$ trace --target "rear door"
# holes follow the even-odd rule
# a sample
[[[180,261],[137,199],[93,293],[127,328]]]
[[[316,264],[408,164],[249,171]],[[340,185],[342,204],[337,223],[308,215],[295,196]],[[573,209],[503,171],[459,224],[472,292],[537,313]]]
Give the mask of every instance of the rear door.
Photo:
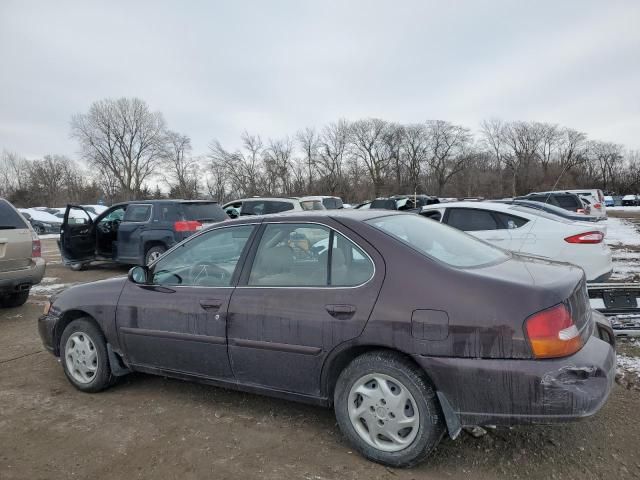
[[[467,208],[447,208],[443,223],[445,223],[457,229],[462,230],[497,246],[507,249],[511,248],[511,243],[512,237],[508,228],[504,227],[502,223],[494,213],[488,210]]]
[[[91,261],[95,259],[96,241],[96,232],[94,223],[89,214],[85,209],[80,206],[74,205],[68,205],[65,212],[60,232],[60,243],[59,245],[62,257],[65,262]]]
[[[0,272],[5,271],[10,271],[28,267],[31,263],[32,251],[32,233],[23,217],[5,200],[0,199]]]
[[[336,230],[339,224],[328,219],[326,224],[295,222],[269,223],[263,227],[247,260],[237,288],[230,302],[228,329],[229,353],[234,374],[239,382],[310,395],[319,395],[321,369],[327,355],[338,345],[361,334],[372,310],[384,278],[384,263],[379,254],[362,239],[349,233],[350,238]]]
[[[149,228],[150,221],[153,213],[153,206],[149,203],[128,204],[122,221],[119,225],[117,232],[117,260],[121,261],[132,260],[138,261],[142,251],[142,236],[145,230]]]

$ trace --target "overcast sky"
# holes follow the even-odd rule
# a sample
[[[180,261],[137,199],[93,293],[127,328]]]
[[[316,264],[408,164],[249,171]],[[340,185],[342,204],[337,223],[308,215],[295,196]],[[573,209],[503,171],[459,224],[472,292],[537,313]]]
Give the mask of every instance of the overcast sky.
[[[444,119],[477,129],[481,119],[493,117],[554,122],[586,131],[591,138],[620,142],[631,148],[640,148],[640,1],[435,1],[235,1],[221,2],[163,1],[0,1],[0,147],[34,158],[49,153],[77,156],[77,146],[68,136],[71,115],[87,111],[92,102],[107,97],[138,96],[164,115],[170,129],[191,135],[195,154],[204,153],[213,137],[234,149],[243,129],[269,138],[291,134],[303,126],[318,126],[342,117],[349,119],[373,116],[401,122],[419,122],[428,119]]]

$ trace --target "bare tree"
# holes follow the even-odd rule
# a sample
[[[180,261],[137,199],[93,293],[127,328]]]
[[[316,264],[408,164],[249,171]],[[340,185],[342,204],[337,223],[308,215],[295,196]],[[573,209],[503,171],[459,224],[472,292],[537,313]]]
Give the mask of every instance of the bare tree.
[[[163,160],[166,149],[166,128],[162,114],[158,112],[151,112],[145,102],[136,98],[121,98],[116,100],[110,99],[98,101],[91,105],[88,113],[73,116],[71,123],[72,137],[79,141],[83,158],[100,170],[114,176],[118,182],[125,197],[131,199],[141,194],[144,182],[158,172],[158,167]]]
[[[355,121],[351,124],[350,133],[350,143],[353,153],[357,159],[362,161],[367,169],[373,184],[374,191],[374,195],[377,196],[381,193],[392,156],[387,144],[385,142],[385,137],[388,133],[389,125],[386,121],[374,118]]]
[[[311,192],[313,183],[313,176],[316,169],[316,163],[318,155],[318,151],[320,144],[320,139],[314,128],[305,128],[304,130],[300,130],[296,135],[297,142],[304,154],[305,165],[307,177],[307,189]]]
[[[169,131],[167,134],[167,142],[165,155],[168,171],[164,176],[164,180],[169,186],[173,194],[185,199],[193,199],[198,197],[199,184],[198,180],[199,166],[197,160],[191,156],[191,140],[189,136]]]
[[[28,164],[25,158],[14,152],[3,150],[0,156],[0,196],[8,197],[15,191],[24,189],[26,185],[28,168]]]
[[[402,131],[402,148],[405,159],[405,162],[409,184],[412,192],[416,192],[419,188],[421,174],[428,157],[428,138],[426,126],[423,124],[411,124],[404,127]]]
[[[343,163],[349,137],[349,124],[344,120],[340,120],[325,126],[319,138],[319,156],[317,168],[323,180],[326,184],[330,194],[334,195],[338,188],[342,175]]]
[[[428,155],[427,159],[430,169],[430,173],[435,179],[437,186],[437,194],[442,195],[445,186],[452,178],[463,170],[465,163],[468,159],[468,150],[470,146],[472,138],[469,129],[440,120],[428,121],[426,125],[428,140]]]

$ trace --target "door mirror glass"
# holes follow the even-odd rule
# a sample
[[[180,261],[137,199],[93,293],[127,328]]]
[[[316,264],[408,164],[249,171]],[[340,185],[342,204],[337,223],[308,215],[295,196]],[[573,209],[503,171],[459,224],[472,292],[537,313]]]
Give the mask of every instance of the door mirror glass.
[[[148,274],[149,272],[147,266],[135,266],[128,271],[128,277],[130,281],[136,284],[144,284],[148,283]]]

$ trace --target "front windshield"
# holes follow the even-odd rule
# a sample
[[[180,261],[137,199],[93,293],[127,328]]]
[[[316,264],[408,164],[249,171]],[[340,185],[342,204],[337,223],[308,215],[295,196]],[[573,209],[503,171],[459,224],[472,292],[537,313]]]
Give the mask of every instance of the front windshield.
[[[510,256],[507,252],[483,242],[465,233],[442,224],[436,221],[416,215],[392,215],[368,220],[367,223],[397,239],[430,258],[435,259],[454,267],[465,268],[477,267],[507,260]]]

